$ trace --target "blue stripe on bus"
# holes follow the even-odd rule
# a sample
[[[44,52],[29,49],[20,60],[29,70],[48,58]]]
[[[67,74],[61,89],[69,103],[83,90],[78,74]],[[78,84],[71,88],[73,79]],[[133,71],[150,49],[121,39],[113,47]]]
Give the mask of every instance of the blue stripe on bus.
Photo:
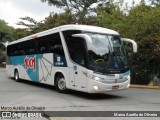
[[[26,71],[26,72],[28,75],[30,79],[31,80],[35,82],[40,82],[39,75],[39,71],[38,60],[43,58],[43,54],[35,54],[37,55],[32,55],[16,56],[10,56],[9,58],[11,62],[11,64],[15,66],[19,65],[23,67]],[[59,67],[67,67],[67,65],[66,58],[57,54],[54,54],[53,56],[54,62],[54,66]],[[31,60],[29,59],[34,59],[34,58],[36,59],[35,63],[36,67],[34,71],[34,66],[30,67],[29,65],[27,68],[26,64],[26,61],[24,60],[28,59]],[[33,63],[29,63],[27,64],[33,65]],[[51,65],[53,65],[52,63]]]
[[[36,55],[32,55],[18,56],[11,56],[10,58],[12,65],[17,66],[17,65],[21,65],[23,68],[24,66],[24,68],[26,71],[29,77],[32,81],[39,82],[39,73],[38,60],[42,58],[43,56],[43,54],[38,54]],[[25,58],[34,58],[35,56],[36,60],[36,70],[33,69],[35,68],[30,68],[26,69]]]
[[[124,73],[126,76],[130,75],[130,71],[128,71]]]

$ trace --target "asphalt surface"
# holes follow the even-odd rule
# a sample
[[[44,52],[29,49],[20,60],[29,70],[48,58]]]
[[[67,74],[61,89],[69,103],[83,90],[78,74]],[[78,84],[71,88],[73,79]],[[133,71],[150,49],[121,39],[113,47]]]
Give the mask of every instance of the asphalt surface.
[[[131,88],[127,90],[120,91],[114,92],[108,92],[101,94],[89,94],[81,92],[73,91],[71,91],[67,94],[58,93],[53,86],[46,85],[42,84],[33,83],[28,81],[16,82],[12,79],[7,76],[5,69],[0,69],[0,106],[11,107],[29,107],[33,109],[31,110],[37,110],[34,108],[42,108],[44,112],[45,111],[160,111],[160,90],[144,89],[139,89]],[[39,120],[45,120],[49,119],[56,120],[88,120],[92,119],[97,120],[114,119],[119,120],[133,120],[137,119],[146,120],[154,119],[152,120],[156,120],[160,119],[156,117],[150,118],[152,117],[144,117],[140,118],[134,117],[135,118],[129,117],[120,117],[116,118],[112,117],[113,118],[107,117],[104,118],[100,117],[93,117],[95,118],[87,117],[83,118],[79,117],[80,118],[70,117],[58,118],[54,117],[50,118],[46,117],[47,118],[37,118]],[[36,119],[36,118],[29,118],[29,120]]]

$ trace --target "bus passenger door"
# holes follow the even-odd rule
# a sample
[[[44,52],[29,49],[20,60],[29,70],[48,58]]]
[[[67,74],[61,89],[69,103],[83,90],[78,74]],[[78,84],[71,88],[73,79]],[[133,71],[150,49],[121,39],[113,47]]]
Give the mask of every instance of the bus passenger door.
[[[73,42],[72,40],[73,43],[74,53],[71,55],[74,62],[73,65],[73,69],[74,79],[75,89],[83,91],[87,91],[87,82],[86,73],[87,69],[85,68],[86,64],[86,60],[84,59],[86,59],[85,55],[86,57],[85,52],[85,43],[84,39],[80,38],[74,38]]]
[[[83,67],[79,65],[74,64],[73,66],[74,72],[73,70],[74,74],[74,85],[75,83],[74,87],[75,85],[75,89],[83,91],[87,91],[87,83],[86,79],[87,81],[86,76],[86,70],[87,72],[86,68]]]
[[[83,91],[87,91],[87,83],[86,70],[87,72],[86,65],[86,42],[85,44],[86,40],[80,37],[74,37],[71,35],[75,34],[80,33],[80,31],[72,30],[68,30],[70,31],[65,31],[63,32],[66,42],[67,45],[70,58],[70,62],[73,64],[69,64],[72,66],[69,66],[70,70],[70,85],[71,89],[73,89]]]

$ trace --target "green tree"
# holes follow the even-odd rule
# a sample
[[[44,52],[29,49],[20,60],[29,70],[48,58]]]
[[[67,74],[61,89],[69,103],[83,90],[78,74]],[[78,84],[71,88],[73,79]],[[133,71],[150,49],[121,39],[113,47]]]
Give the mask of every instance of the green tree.
[[[148,84],[155,74],[156,75],[160,75],[160,54],[159,50],[160,46],[160,7],[156,6],[152,7],[151,5],[147,6],[144,0],[142,0],[140,4],[136,6],[134,6],[134,1],[132,6],[133,7],[129,9],[128,5],[124,10],[122,5],[123,1],[120,2],[115,4],[116,3],[107,3],[102,7],[98,7],[96,10],[97,15],[94,20],[94,24],[100,26],[116,30],[120,33],[122,37],[125,37],[133,39],[138,43],[138,52],[135,56],[130,56],[130,60],[133,62],[132,69],[132,83],[137,84]]]
[[[0,43],[8,41],[13,41],[13,28],[9,26],[8,26],[6,22],[2,20],[0,20]]]
[[[156,71],[157,69],[160,70],[159,65],[160,67],[160,54],[159,50],[160,46],[160,22],[159,24],[160,18],[160,7],[150,7],[142,5],[140,5],[131,12],[130,16],[131,18],[129,19],[134,19],[134,24],[132,21],[133,26],[133,30],[132,30],[136,40],[137,40],[139,47],[139,51],[136,58],[135,59],[135,64],[139,66],[134,66],[136,71],[140,71],[137,73],[140,75],[136,75],[135,78],[136,79],[138,80],[138,78],[142,81],[137,81],[141,84],[148,84],[154,75],[156,75],[160,74]],[[142,77],[143,75],[143,79]]]
[[[24,27],[22,28],[20,28],[14,29],[14,37],[16,40],[29,35],[42,31],[43,31],[42,27],[39,25],[41,25],[41,21],[39,22],[38,22],[33,18],[26,16],[28,17],[24,17],[20,18],[22,20],[20,21],[16,24]]]
[[[30,32],[32,31],[28,31],[28,28],[16,28],[15,30],[14,28],[13,35],[14,39],[17,40],[19,39],[27,36],[32,34],[34,34]]]
[[[152,5],[159,6],[160,6],[160,0],[150,0]]]
[[[22,20],[18,22],[17,25],[20,25],[24,27],[24,29],[23,30],[27,33],[25,34],[29,33],[28,34],[32,33],[32,34],[36,32],[35,30],[38,26],[39,24],[39,22],[38,22],[33,18],[26,16],[28,17],[24,17],[20,18]]]
[[[6,22],[2,20],[0,20],[0,66],[1,64],[1,63],[5,61],[5,46],[2,44],[8,41],[13,41],[13,28],[9,26],[8,26]]]
[[[14,37],[17,39],[33,34],[39,32],[50,29],[56,27],[61,26],[59,25],[71,24],[75,24],[75,20],[73,19],[73,15],[71,15],[67,12],[69,11],[65,11],[64,13],[60,13],[60,14],[51,12],[48,17],[47,17],[42,21],[38,22],[33,19],[34,18],[27,17],[21,18],[21,21],[16,24],[19,25],[24,26],[24,28],[19,28],[14,30]]]
[[[46,2],[50,5],[56,6],[61,8],[65,8],[66,12],[67,10],[70,15],[74,14],[76,15],[71,17],[76,17],[72,19],[77,19],[77,23],[83,23],[85,21],[86,15],[88,15],[93,9],[92,5],[96,3],[97,4],[99,5],[104,3],[108,0],[41,0],[42,2]]]
[[[127,31],[125,30],[130,28],[130,26],[126,24],[128,24],[128,22],[127,17],[122,8],[123,4],[123,1],[122,1],[115,3],[111,2],[107,2],[104,6],[101,6],[96,9],[95,8],[95,13],[96,11],[97,15],[94,20],[95,20],[94,25],[95,25],[111,29],[115,30],[121,33],[121,34],[125,32],[122,31]],[[125,37],[125,34],[124,35]]]
[[[67,10],[65,13],[59,13],[61,14],[55,13],[49,13],[51,14],[47,17],[45,19],[43,22],[39,23],[39,27],[36,29],[45,30],[50,29],[56,27],[61,26],[59,25],[74,24],[76,23],[74,19],[72,19],[73,17],[73,15],[68,14]]]

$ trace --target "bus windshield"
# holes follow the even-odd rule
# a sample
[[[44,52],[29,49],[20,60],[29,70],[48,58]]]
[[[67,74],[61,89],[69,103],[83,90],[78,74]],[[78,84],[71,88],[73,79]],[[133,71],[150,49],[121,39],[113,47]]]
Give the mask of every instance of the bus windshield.
[[[89,60],[89,67],[93,70],[99,72],[105,72],[118,71],[120,72],[125,70],[129,68],[128,67],[127,53],[119,36],[117,35],[109,35],[94,33],[85,33],[88,34],[92,39],[92,44],[90,48],[88,48]]]

